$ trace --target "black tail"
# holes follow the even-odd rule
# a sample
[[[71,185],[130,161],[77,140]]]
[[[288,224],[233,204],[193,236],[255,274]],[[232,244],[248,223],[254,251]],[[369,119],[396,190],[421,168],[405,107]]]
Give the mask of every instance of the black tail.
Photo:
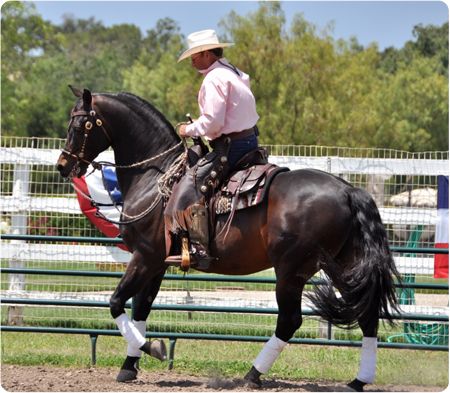
[[[383,317],[393,324],[392,311],[398,311],[394,279],[400,280],[389,246],[387,235],[377,207],[370,194],[361,189],[350,187],[348,193],[349,204],[353,218],[353,240],[353,248],[355,252],[355,260],[352,266],[343,271],[341,266],[329,256],[323,262],[323,270],[334,277],[339,277],[339,287],[342,297],[338,299],[331,284],[317,286],[313,295],[308,296],[313,303],[320,316],[333,324],[349,328],[353,328],[359,323],[376,334],[379,319]]]

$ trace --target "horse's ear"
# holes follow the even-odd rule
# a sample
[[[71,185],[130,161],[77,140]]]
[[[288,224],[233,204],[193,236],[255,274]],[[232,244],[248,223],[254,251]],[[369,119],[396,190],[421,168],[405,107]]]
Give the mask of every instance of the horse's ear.
[[[91,93],[88,89],[84,89],[83,91],[83,95],[82,95],[84,107],[86,111],[89,111],[91,109],[92,97]]]
[[[82,97],[82,93],[81,90],[78,89],[69,84],[68,86],[76,97],[80,98]]]

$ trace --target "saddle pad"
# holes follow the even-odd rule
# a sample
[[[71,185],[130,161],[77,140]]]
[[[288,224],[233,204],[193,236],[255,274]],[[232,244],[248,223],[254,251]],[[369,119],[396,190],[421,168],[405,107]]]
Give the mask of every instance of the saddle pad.
[[[278,173],[282,172],[289,171],[289,168],[282,167],[272,164],[267,164],[263,165],[255,165],[251,167],[235,173],[229,179],[216,194],[214,199],[214,210],[217,215],[229,213],[232,209],[239,210],[257,205],[262,202],[273,179]]]

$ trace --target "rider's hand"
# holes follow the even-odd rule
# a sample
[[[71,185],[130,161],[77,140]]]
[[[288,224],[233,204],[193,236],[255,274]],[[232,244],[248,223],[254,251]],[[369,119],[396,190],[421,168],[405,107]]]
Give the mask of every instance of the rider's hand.
[[[179,128],[178,132],[181,137],[187,137],[186,130],[186,126],[187,126],[186,124],[182,124]]]

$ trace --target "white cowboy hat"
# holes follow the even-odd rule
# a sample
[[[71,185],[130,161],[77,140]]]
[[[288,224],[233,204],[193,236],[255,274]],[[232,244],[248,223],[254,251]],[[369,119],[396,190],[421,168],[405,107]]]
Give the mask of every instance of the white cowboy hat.
[[[188,48],[179,58],[178,61],[179,62],[187,58],[196,53],[216,48],[221,48],[228,47],[235,44],[233,43],[220,43],[217,36],[215,31],[211,29],[196,32],[189,34],[187,38]]]

